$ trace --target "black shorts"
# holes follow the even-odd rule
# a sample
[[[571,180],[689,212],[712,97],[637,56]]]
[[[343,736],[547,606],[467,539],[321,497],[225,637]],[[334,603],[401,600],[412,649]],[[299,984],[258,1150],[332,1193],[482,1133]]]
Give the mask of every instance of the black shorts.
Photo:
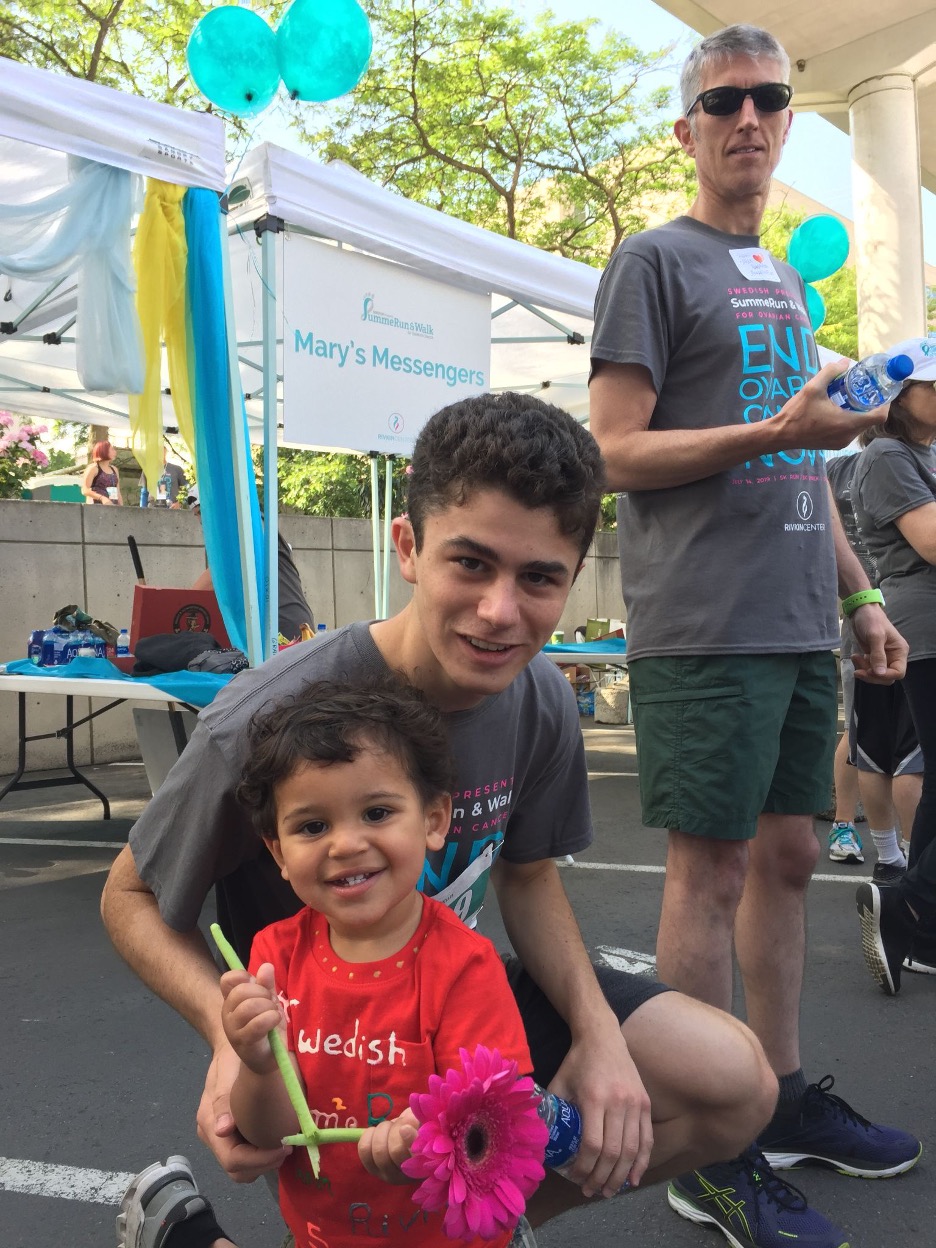
[[[923,758],[902,683],[883,686],[856,681],[854,699],[854,728],[851,758],[860,771],[872,772],[893,777],[909,774],[920,774],[923,770]]]
[[[519,1007],[532,1057],[534,1078],[543,1088],[551,1082],[565,1058],[571,1045],[571,1034],[568,1026],[516,957],[504,954],[503,959],[509,983]],[[599,964],[593,968],[605,998],[621,1024],[642,1005],[653,997],[670,990],[667,986],[641,975],[619,971]]]

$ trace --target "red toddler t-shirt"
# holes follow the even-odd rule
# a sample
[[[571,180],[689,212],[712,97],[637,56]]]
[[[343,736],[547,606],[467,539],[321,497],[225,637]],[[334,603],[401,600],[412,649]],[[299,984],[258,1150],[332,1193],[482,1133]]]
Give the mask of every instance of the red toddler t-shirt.
[[[466,927],[451,911],[431,898],[423,898],[423,912],[416,932],[406,946],[388,959],[371,963],[345,963],[331,949],[327,919],[309,908],[256,934],[249,966],[254,975],[264,961],[274,964],[276,989],[287,1015],[287,1048],[296,1056],[312,1115],[318,1126],[365,1127],[398,1115],[408,1106],[410,1092],[428,1090],[428,1075],[460,1066],[459,1049],[483,1044],[518,1062],[519,1074],[529,1073],[532,1065],[520,1016],[500,959],[489,940]],[[362,1240],[378,1238],[398,1246],[449,1248],[440,1213],[425,1214],[412,1200],[413,1186],[394,1186],[368,1175],[359,1162],[355,1143],[324,1145],[319,1180],[314,1180],[306,1151],[297,1147],[280,1169],[280,1206],[299,1248],[356,1248]],[[511,1239],[507,1231],[492,1244],[499,1248]]]

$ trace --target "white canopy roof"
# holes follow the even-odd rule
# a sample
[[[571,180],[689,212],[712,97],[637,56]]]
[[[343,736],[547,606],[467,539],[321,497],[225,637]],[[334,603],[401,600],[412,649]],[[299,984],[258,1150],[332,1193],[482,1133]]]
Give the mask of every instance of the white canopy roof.
[[[282,218],[289,225],[407,265],[439,281],[473,291],[498,292],[522,302],[590,319],[599,272],[587,265],[555,255],[480,228],[404,198],[373,183],[340,161],[325,166],[268,143],[249,151],[230,190],[233,201],[245,192],[249,198],[232,210],[231,220],[241,226],[267,214]]]
[[[0,58],[0,203],[26,203],[42,197],[67,182],[67,157],[79,156],[180,185],[222,190],[225,184],[223,123],[216,116],[187,112],[94,84]],[[0,283],[0,321],[17,329],[0,334],[0,404],[36,418],[78,420],[128,430],[126,397],[118,395],[88,395],[82,388],[75,373],[74,326],[77,281],[70,277],[55,288],[18,278]],[[168,425],[176,423],[169,401],[164,415]],[[62,339],[56,343],[42,342],[45,334]]]
[[[223,122],[216,116],[185,111],[82,80],[0,58],[0,135],[37,147],[80,156],[180,185],[208,187],[221,191],[225,185]],[[0,175],[0,188],[5,189],[6,169]],[[35,157],[40,166],[47,157]]]

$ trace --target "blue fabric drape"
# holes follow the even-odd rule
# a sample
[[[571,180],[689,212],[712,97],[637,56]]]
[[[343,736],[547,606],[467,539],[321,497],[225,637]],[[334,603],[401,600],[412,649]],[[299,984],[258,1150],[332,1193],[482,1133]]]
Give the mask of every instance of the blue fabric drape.
[[[235,464],[228,403],[229,376],[223,288],[218,197],[210,190],[193,188],[188,191],[183,202],[188,252],[187,276],[190,350],[194,358],[193,383],[193,407],[195,414],[196,471],[208,564],[224,621],[232,644],[247,653],[247,632],[239,544],[236,538]],[[265,588],[265,557],[263,530],[254,472],[250,461],[239,468],[247,474],[258,587]],[[240,398],[245,444],[249,446],[246,410]],[[266,596],[260,591],[257,599],[262,603]]]

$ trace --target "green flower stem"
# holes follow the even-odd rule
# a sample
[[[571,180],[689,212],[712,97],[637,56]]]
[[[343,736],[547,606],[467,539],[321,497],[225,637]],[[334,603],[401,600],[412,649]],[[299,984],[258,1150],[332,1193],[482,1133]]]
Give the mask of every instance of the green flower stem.
[[[363,1134],[364,1128],[316,1128],[316,1139],[319,1144],[347,1142],[357,1142]],[[284,1137],[282,1142],[287,1145],[304,1146],[308,1145],[306,1135],[298,1134]]]
[[[319,1144],[331,1142],[356,1142],[364,1132],[359,1128],[346,1128],[318,1129],[314,1122],[297,1075],[278,1030],[274,1028],[268,1034],[269,1041],[292,1106],[296,1113],[302,1134],[285,1137],[283,1143],[307,1147],[314,1178],[319,1178]],[[209,929],[221,954],[231,970],[245,970],[243,965],[217,923],[212,923]]]

